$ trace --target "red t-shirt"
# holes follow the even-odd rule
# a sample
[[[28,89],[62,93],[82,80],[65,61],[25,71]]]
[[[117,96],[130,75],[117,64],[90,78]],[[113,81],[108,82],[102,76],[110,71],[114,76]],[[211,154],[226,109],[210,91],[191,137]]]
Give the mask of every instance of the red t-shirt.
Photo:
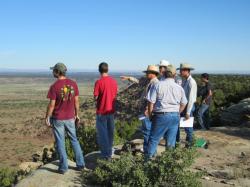
[[[51,100],[55,100],[55,109],[54,109],[52,117],[58,120],[67,120],[71,119],[75,117],[75,96],[79,96],[79,92],[78,87],[75,81],[68,79],[61,79],[63,80],[58,80],[52,85],[51,86],[48,93],[47,98]]]
[[[97,97],[98,97],[97,102],[97,108],[96,113],[99,114],[105,115],[107,114],[111,114],[115,113],[115,104],[118,88],[116,80],[109,76],[105,77],[102,77],[98,80],[96,81],[94,91],[94,96]]]

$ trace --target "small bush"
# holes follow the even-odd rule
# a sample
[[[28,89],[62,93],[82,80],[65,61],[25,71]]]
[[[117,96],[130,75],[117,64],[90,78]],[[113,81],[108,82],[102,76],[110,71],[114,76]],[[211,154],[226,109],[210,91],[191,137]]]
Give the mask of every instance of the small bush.
[[[77,136],[82,149],[85,155],[86,154],[87,154],[94,151],[98,150],[98,146],[96,140],[96,131],[95,127],[91,126],[85,126],[87,127],[82,127],[77,129]],[[74,160],[74,154],[73,149],[71,145],[70,139],[67,137],[65,141],[66,141],[65,144],[67,154],[69,159]]]
[[[16,178],[17,172],[13,170],[6,168],[2,168],[4,169],[0,169],[0,186],[3,187],[9,187],[13,185],[11,184],[14,184],[16,180]]]
[[[143,187],[150,186],[162,186],[195,187],[201,186],[201,185],[198,179],[202,176],[198,173],[195,173],[189,170],[189,168],[192,164],[197,154],[195,149],[191,149],[177,148],[177,149],[165,151],[161,156],[158,156],[154,159],[150,161],[145,163],[143,156],[135,157],[130,153],[122,155],[120,159],[116,160],[112,160],[111,162],[102,160],[98,161],[98,167],[91,173],[83,173],[84,181],[88,181],[91,185],[110,186],[139,186]]]
[[[80,143],[82,149],[85,155],[94,151],[96,151],[99,149],[98,146],[96,136],[96,130],[95,126],[84,126],[77,129],[77,136]],[[122,144],[128,140],[131,140],[132,136],[134,135],[140,124],[138,120],[132,120],[131,123],[118,121],[115,123],[114,144],[115,145],[117,145]],[[66,138],[65,143],[66,151],[69,159],[74,160],[74,153],[72,148],[71,143],[69,138]]]
[[[134,120],[131,120],[131,122],[121,121],[117,121],[116,124],[116,128],[117,134],[121,139],[126,140],[130,140],[134,137],[133,136],[137,130],[138,128],[141,124],[142,123],[138,120],[136,119],[132,119]]]

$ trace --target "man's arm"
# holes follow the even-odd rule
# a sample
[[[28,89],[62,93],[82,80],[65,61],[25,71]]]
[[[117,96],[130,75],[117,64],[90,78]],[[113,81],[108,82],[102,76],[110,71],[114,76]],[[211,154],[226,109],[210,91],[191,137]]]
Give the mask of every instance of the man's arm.
[[[80,122],[79,111],[80,106],[79,101],[79,96],[75,96],[75,123],[78,127]]]
[[[153,109],[154,107],[154,103],[148,102],[148,115],[150,119],[152,116]]]
[[[180,107],[179,111],[181,114],[184,110],[186,106],[186,104],[181,104]]]
[[[179,112],[182,113],[185,109],[187,104],[187,100],[184,89],[182,87],[181,89],[181,96],[180,107]]]
[[[126,80],[127,80],[133,83],[139,84],[139,80],[138,79],[134,77],[124,76],[120,76],[120,77],[123,81]]]
[[[146,98],[148,102],[147,109],[148,117],[150,118],[152,117],[152,113],[154,108],[154,104],[156,103],[157,95],[157,88],[155,88],[159,85],[153,85],[150,89],[147,94],[147,97]]]
[[[50,121],[50,117],[52,116],[55,106],[55,100],[50,100],[49,105],[48,103],[47,110],[45,120],[46,125],[50,127],[51,126]]]
[[[80,107],[79,100],[79,96],[75,96],[75,116],[78,117],[79,115],[79,107],[80,109],[79,105]]]
[[[212,95],[212,90],[210,89],[207,96],[204,100],[204,101],[202,102],[207,103],[207,101]]]

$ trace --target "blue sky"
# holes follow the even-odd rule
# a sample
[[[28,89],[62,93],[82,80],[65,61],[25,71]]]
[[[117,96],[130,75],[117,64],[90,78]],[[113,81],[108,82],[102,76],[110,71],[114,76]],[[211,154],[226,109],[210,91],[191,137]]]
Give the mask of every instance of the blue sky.
[[[0,5],[0,69],[46,69],[59,61],[63,62],[71,69],[79,70],[96,69],[99,62],[104,61],[109,62],[111,70],[126,70],[135,71],[145,69],[148,64],[156,64],[163,58],[168,60],[176,66],[181,62],[189,62],[199,71],[250,71],[250,0],[244,0],[127,0],[54,0],[1,0]]]

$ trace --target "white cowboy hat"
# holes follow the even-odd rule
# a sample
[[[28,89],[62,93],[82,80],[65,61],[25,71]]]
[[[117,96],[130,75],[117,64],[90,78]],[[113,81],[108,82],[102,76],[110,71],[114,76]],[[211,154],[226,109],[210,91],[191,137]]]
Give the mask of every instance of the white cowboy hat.
[[[147,70],[143,71],[145,73],[152,73],[159,74],[159,68],[157,66],[153,65],[148,65],[148,66]]]
[[[164,59],[159,62],[161,63],[157,65],[160,67],[166,67],[171,64],[166,60],[165,61]]]
[[[180,63],[180,67],[176,69],[179,70],[186,69],[190,70],[194,70],[194,69],[191,65],[186,63],[182,63],[181,65]]]

